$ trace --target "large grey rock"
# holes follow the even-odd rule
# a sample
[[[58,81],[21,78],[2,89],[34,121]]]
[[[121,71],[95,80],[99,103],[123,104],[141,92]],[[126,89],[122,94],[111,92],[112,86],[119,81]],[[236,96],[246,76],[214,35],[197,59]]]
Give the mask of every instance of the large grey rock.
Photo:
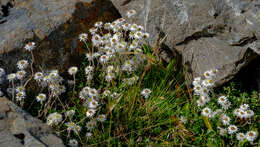
[[[248,1],[246,0],[111,0],[116,7],[124,17],[128,10],[133,9],[137,10],[137,16],[133,19],[138,23],[144,25],[145,29],[152,35],[150,42],[152,42],[158,32],[162,32],[168,35],[167,39],[165,43],[172,51],[178,51],[182,56],[182,64],[186,66],[186,75],[190,80],[197,76],[202,76],[203,72],[210,69],[215,68],[219,69],[220,73],[217,79],[217,84],[221,84],[231,79],[241,68],[245,66],[259,54],[259,50],[256,46],[260,38],[260,0],[254,0]]]
[[[0,146],[2,147],[6,146],[11,147],[20,147],[24,146],[29,147],[63,147],[64,145],[61,139],[55,135],[55,132],[50,127],[43,123],[39,120],[35,118],[34,118],[10,101],[4,97],[0,97]]]
[[[49,69],[57,69],[66,71],[69,66],[78,64],[80,60],[79,56],[87,50],[82,48],[83,44],[78,41],[78,36],[80,33],[87,32],[97,20],[112,21],[121,16],[109,0],[33,0],[15,0],[8,16],[4,17],[5,21],[0,24],[0,66],[6,69],[8,73],[16,70],[15,67],[17,61],[23,59],[31,59],[30,54],[23,49],[26,43],[30,41],[36,42],[37,47],[34,53],[36,61],[35,68],[46,70]]]

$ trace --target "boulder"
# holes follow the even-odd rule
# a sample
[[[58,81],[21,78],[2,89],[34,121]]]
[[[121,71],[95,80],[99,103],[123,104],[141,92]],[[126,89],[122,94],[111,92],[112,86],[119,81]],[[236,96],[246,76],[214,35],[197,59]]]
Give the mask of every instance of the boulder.
[[[31,60],[31,55],[23,49],[26,44],[31,41],[36,42],[36,48],[33,52],[35,59],[35,67],[37,71],[56,69],[60,70],[60,72],[66,72],[69,66],[70,66],[79,64],[81,55],[86,52],[82,47],[82,45],[77,38],[80,33],[86,32],[93,26],[96,21],[112,21],[120,17],[120,15],[109,0],[64,0],[60,1],[50,0],[3,0],[5,1],[0,0],[2,4],[9,3],[8,11],[5,16],[0,17],[0,67],[5,68],[8,73],[16,71],[16,64],[18,60],[24,59]]]
[[[0,146],[20,147],[24,146],[31,147],[36,147],[34,146],[41,147],[63,147],[64,145],[62,141],[48,125],[33,117],[24,111],[6,98],[4,97],[0,97]]]
[[[137,16],[133,19],[136,23],[144,25],[145,30],[151,34],[150,43],[154,41],[156,34],[160,32],[168,35],[165,44],[172,52],[178,52],[182,56],[181,62],[184,67],[187,79],[191,81],[195,77],[202,76],[204,71],[211,69],[216,68],[220,71],[217,77],[217,86],[233,78],[235,74],[259,55],[259,50],[258,46],[260,38],[260,4],[258,0],[253,0],[249,1],[245,0],[111,0],[124,18],[127,11],[133,9],[137,11]]]

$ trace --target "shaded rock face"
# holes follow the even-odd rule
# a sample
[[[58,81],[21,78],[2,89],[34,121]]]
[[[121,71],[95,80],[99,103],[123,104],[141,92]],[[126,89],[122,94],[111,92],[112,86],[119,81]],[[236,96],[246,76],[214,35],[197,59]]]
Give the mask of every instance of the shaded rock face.
[[[84,32],[88,33],[88,31],[96,21],[112,21],[120,17],[120,15],[109,0],[64,0],[60,1],[56,0],[15,0],[12,3],[12,8],[8,9],[8,15],[3,17],[3,14],[1,20],[5,20],[0,25],[0,67],[5,68],[8,73],[17,71],[15,67],[18,60],[25,59],[30,61],[31,57],[30,53],[26,52],[23,48],[30,40],[36,42],[36,48],[33,52],[35,57],[35,68],[39,71],[57,69],[61,72],[66,72],[69,66],[80,64],[79,63],[79,58],[85,51],[78,39],[78,35]]]
[[[34,118],[27,113],[25,112],[13,103],[4,97],[0,97],[0,146],[21,147],[25,146],[30,147],[63,147],[64,145],[61,139],[56,136],[55,133],[50,127],[43,123],[39,120],[35,118]]]
[[[145,29],[152,35],[150,42],[152,43],[158,31],[168,35],[167,39],[165,43],[172,51],[178,51],[182,57],[182,63],[185,67],[186,74],[187,79],[191,80],[197,76],[202,76],[204,71],[214,68],[218,68],[220,72],[217,78],[217,85],[221,84],[229,80],[243,67],[259,55],[260,23],[260,2],[256,0],[175,0],[111,0],[116,7],[120,12],[124,16],[128,10],[133,9],[137,11],[137,15],[134,21],[140,24],[144,25]]]

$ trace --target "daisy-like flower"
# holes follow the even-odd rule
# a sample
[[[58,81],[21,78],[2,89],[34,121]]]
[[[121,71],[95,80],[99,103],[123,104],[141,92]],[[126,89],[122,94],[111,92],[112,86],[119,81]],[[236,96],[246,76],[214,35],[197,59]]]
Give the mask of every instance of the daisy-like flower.
[[[137,39],[141,39],[143,37],[143,33],[141,31],[137,31],[135,34],[134,38]]]
[[[103,24],[103,22],[101,21],[96,22],[94,25],[96,28],[101,28]]]
[[[128,18],[130,18],[135,15],[136,15],[136,11],[134,10],[129,10],[126,15],[127,15]]]
[[[39,72],[37,72],[36,74],[35,72],[34,79],[34,80],[39,81],[43,80],[43,76],[44,78],[43,73]]]
[[[224,115],[221,116],[221,118],[223,125],[229,125],[230,121],[230,117],[228,117],[228,116],[224,114]]]
[[[85,74],[87,75],[93,72],[94,71],[94,67],[92,66],[89,66],[85,67]]]
[[[86,57],[89,61],[94,59],[95,58],[94,54],[90,53],[86,53]]]
[[[111,23],[106,23],[105,22],[104,27],[106,30],[110,30],[111,28]]]
[[[242,141],[240,142],[245,141],[243,140],[247,137],[246,136],[244,133],[237,133],[236,136],[237,140]]]
[[[4,76],[5,74],[5,70],[2,68],[0,68],[0,77]]]
[[[79,40],[84,42],[87,41],[88,37],[88,34],[84,33],[83,33],[79,35]]]
[[[206,117],[210,117],[212,113],[212,110],[209,108],[207,107],[203,109],[201,114]]]
[[[98,46],[101,42],[101,36],[100,36],[97,34],[95,34],[92,38],[92,42],[94,46]]]
[[[28,63],[29,64],[27,60],[21,60],[17,62],[17,66],[19,70],[23,70],[28,67]]]
[[[65,115],[67,116],[65,117],[70,117],[70,119],[73,115],[74,117],[75,111],[76,110],[68,110],[70,111],[66,111]]]
[[[207,79],[211,79],[212,77],[211,73],[209,72],[211,71],[205,71],[204,73],[204,77]]]
[[[130,29],[132,32],[136,32],[138,28],[138,25],[136,24],[132,24],[130,28]]]
[[[50,125],[56,125],[62,121],[62,115],[56,112],[49,114],[47,118],[47,124]]]
[[[97,97],[98,93],[96,89],[92,88],[94,89],[90,89],[88,94],[90,95],[88,96],[92,97],[90,98]]]
[[[105,90],[103,93],[105,96],[109,96],[111,93],[109,90]]]
[[[100,58],[100,62],[104,64],[105,63],[107,63],[109,59],[109,56],[105,55],[102,55]]]
[[[16,86],[16,92],[24,92],[25,90],[26,89],[22,86],[18,86],[17,88]]]
[[[196,77],[195,79],[194,77],[193,86],[200,85],[201,83],[201,77]]]
[[[106,116],[103,114],[102,114],[98,116],[97,119],[98,121],[103,122],[106,120]]]
[[[31,51],[36,47],[34,42],[28,42],[30,43],[26,44],[24,48],[26,49],[24,50]]]
[[[25,92],[19,92],[16,94],[16,98],[19,102],[20,101],[26,97],[26,96]]]
[[[26,74],[27,73],[23,70],[19,70],[21,71],[17,71],[16,76],[16,78],[20,80],[24,78]]]
[[[93,117],[96,111],[95,109],[88,109],[86,113],[86,116],[89,117]]]
[[[200,93],[201,89],[202,89],[201,85],[195,85],[193,89],[195,92],[196,93]]]
[[[247,104],[243,104],[240,106],[240,110],[241,109],[245,111],[249,108],[249,105]]]
[[[150,95],[152,91],[151,90],[146,88],[147,89],[143,89],[141,93],[141,95],[145,96],[144,97],[144,98],[148,98]]]
[[[16,74],[14,73],[10,74],[7,76],[7,78],[9,81],[9,82],[13,80],[15,80],[16,76]]]
[[[115,74],[113,72],[109,72],[105,77],[106,81],[110,82],[114,77],[115,79]]]
[[[246,117],[246,115],[245,111],[240,109],[240,111],[238,113],[238,117],[241,118],[241,119]]]
[[[233,134],[237,132],[238,130],[238,128],[234,125],[230,125],[228,128],[228,132],[229,134]]]
[[[257,133],[256,131],[248,131],[246,134],[246,139],[251,142],[252,142],[256,139],[258,134]]]
[[[37,102],[43,103],[46,99],[46,95],[42,93],[40,93],[36,98]]]
[[[254,113],[252,110],[246,110],[245,113],[245,118],[249,118],[253,117]]]
[[[97,108],[98,104],[99,103],[95,100],[91,98],[88,100],[88,108],[93,109]]]
[[[223,136],[227,133],[227,130],[224,128],[218,127],[219,131],[219,133],[222,137]]]
[[[76,125],[76,124],[72,122],[68,122],[64,124],[67,126],[67,129],[69,132],[75,129]]]
[[[147,39],[151,36],[150,35],[149,33],[143,33],[142,39],[143,37],[143,39]]]
[[[97,28],[93,27],[89,29],[89,32],[93,35],[97,32]]]
[[[77,73],[78,69],[77,67],[70,67],[68,71],[70,75],[75,75]]]
[[[87,122],[86,125],[87,129],[90,130],[91,130],[95,127],[96,123],[96,122],[92,120],[92,121]]]
[[[211,77],[215,77],[218,72],[218,70],[217,69],[213,69],[209,71],[209,72],[211,76]]]
[[[206,101],[202,99],[199,99],[195,102],[197,102],[198,107],[202,107],[203,106],[206,104]]]
[[[91,132],[87,132],[86,135],[87,138],[91,137],[93,134]]]
[[[80,125],[76,125],[75,129],[74,127],[74,132],[77,133],[79,133],[81,131],[82,127]]]
[[[222,105],[226,103],[227,101],[227,100],[226,96],[220,96],[218,99],[218,103]]]
[[[126,23],[122,25],[122,29],[126,31],[129,31],[130,27],[130,24]]]
[[[69,140],[69,142],[68,146],[73,147],[78,147],[78,141],[74,139],[70,139],[72,140]]]

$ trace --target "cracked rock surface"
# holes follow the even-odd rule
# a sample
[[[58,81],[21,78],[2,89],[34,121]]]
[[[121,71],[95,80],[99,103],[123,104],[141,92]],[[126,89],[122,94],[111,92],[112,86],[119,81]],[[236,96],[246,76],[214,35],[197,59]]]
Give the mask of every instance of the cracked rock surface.
[[[15,105],[15,104],[4,97],[0,97],[0,146],[3,147],[24,147],[22,146],[31,147],[63,147],[64,145],[62,141],[59,137],[57,137],[54,131],[48,126],[37,119],[32,117],[32,116],[25,112],[19,107]]]
[[[260,0],[111,0],[116,7],[124,17],[128,10],[133,9],[137,11],[137,15],[134,19],[138,24],[142,24],[151,35],[150,43],[152,42],[158,32],[162,32],[168,35],[167,39],[165,43],[172,51],[178,51],[182,57],[182,63],[186,68],[186,77],[191,80],[197,76],[202,76],[203,72],[210,69],[215,68],[219,69],[220,73],[217,78],[217,86],[233,78],[235,74],[254,59],[259,57],[260,23]]]

